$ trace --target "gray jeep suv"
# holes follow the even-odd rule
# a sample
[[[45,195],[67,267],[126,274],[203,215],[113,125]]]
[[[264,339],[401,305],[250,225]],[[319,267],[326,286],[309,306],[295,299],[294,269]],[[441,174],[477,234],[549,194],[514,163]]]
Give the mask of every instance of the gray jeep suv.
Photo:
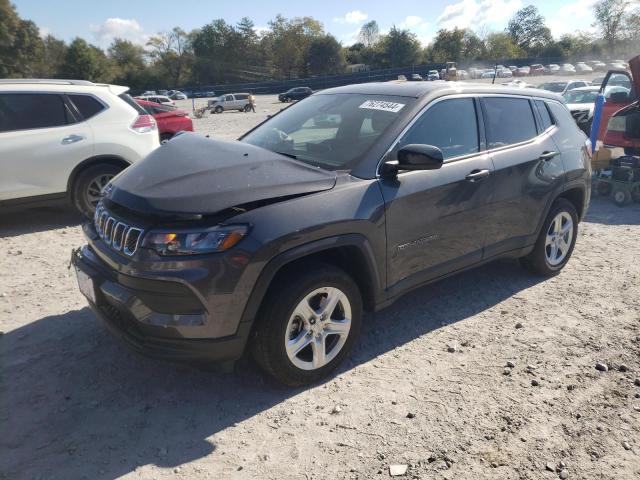
[[[498,258],[520,258],[525,268],[547,277],[559,273],[569,260],[590,198],[590,146],[558,95],[548,92],[446,82],[358,84],[322,91],[280,112],[234,142],[223,142],[188,133],[175,138],[114,179],[104,193],[93,221],[83,226],[89,244],[72,254],[79,285],[96,314],[134,349],[153,356],[196,363],[236,361],[248,348],[262,368],[285,384],[298,385],[312,382],[330,373],[348,354],[358,337],[364,311],[380,310],[411,289]]]

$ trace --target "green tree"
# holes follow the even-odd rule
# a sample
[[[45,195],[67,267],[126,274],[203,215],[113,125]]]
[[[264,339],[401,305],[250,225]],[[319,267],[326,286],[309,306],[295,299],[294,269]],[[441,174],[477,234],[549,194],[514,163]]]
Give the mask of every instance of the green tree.
[[[372,47],[378,42],[380,38],[379,27],[375,20],[370,20],[372,21],[366,22],[361,28],[358,37],[359,43],[362,43],[366,47]]]
[[[158,70],[164,75],[166,86],[171,86],[173,87],[181,85],[189,76],[193,57],[191,47],[192,37],[179,27],[175,27],[169,32],[164,32],[150,38],[147,44],[149,51],[151,57],[155,63]]]
[[[420,55],[420,44],[415,35],[411,31],[399,29],[394,25],[389,33],[382,37],[378,46],[380,58],[377,63],[387,67],[396,67],[412,65],[418,62]]]
[[[487,35],[485,42],[486,48],[486,58],[487,58],[493,61],[503,60],[520,57],[523,53],[521,49],[514,43],[512,38],[509,34],[501,32],[495,32]]]
[[[435,37],[428,50],[429,60],[438,63],[443,63],[449,61],[460,61],[463,57],[465,30],[463,29],[454,28],[453,30],[442,29],[437,32]]]
[[[89,45],[85,40],[76,37],[69,45],[66,51],[64,61],[62,67],[61,77],[65,78],[78,79],[100,82],[110,81],[108,63],[103,51],[93,45]]]
[[[306,55],[310,44],[313,39],[325,34],[321,23],[310,17],[288,19],[279,15],[269,23],[271,31],[263,39],[263,45],[268,53],[269,61],[273,74],[280,77],[291,78],[298,76],[303,76],[307,74]]]
[[[341,46],[334,36],[329,34],[318,37],[311,40],[307,53],[307,62],[309,73],[313,75],[333,74],[343,72],[345,64]]]
[[[623,36],[627,11],[630,4],[629,0],[601,0],[594,5],[595,24],[593,25],[598,28],[605,43],[610,53],[613,53],[617,45]]]
[[[33,61],[42,53],[43,43],[39,35],[39,29],[33,22],[21,19],[18,15],[13,5],[7,0],[0,0],[0,77],[19,77],[33,74]]]
[[[34,61],[34,75],[39,78],[54,78],[62,75],[62,70],[65,59],[67,47],[63,40],[58,39],[51,35],[47,35],[43,40],[43,47],[39,54]]]
[[[108,49],[108,56],[113,68],[114,82],[126,85],[140,85],[145,75],[146,66],[144,58],[145,54],[144,48],[125,39],[115,38]]]
[[[539,12],[535,6],[530,5],[515,13],[509,22],[506,31],[511,36],[513,43],[519,47],[527,54],[533,56],[538,55],[539,51],[552,41],[552,36],[549,28],[546,26],[544,17]]]

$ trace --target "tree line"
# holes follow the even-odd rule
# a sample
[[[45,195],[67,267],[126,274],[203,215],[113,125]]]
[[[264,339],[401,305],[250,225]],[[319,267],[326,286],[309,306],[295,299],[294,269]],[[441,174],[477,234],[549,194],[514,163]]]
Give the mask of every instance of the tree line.
[[[123,84],[137,89],[247,82],[275,79],[286,79],[344,73],[347,64],[365,64],[374,69],[450,61],[465,62],[489,62],[520,58],[582,58],[613,54],[619,50],[632,51],[640,45],[640,15],[635,0],[600,0],[593,6],[597,35],[579,32],[554,39],[543,17],[535,6],[526,6],[514,14],[504,31],[473,30],[457,28],[439,30],[429,45],[423,47],[411,31],[394,26],[384,34],[374,19],[362,25],[356,44],[344,46],[313,17],[287,18],[278,14],[264,31],[258,32],[252,20],[246,17],[234,25],[220,18],[189,32],[178,27],[152,36],[144,46],[116,37],[108,48],[102,49],[78,37],[67,43],[51,35],[42,37],[36,23],[21,18],[9,0],[0,0],[0,77],[72,78]]]

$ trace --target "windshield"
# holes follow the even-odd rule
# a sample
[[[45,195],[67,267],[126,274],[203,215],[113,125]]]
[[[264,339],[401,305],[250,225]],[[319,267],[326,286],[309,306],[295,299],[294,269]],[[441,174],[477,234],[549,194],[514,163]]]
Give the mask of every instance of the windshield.
[[[401,111],[408,108],[416,99],[406,97],[379,95],[347,94],[322,94],[313,96],[291,106],[242,137],[242,141],[279,153],[293,157],[303,162],[330,170],[350,170],[380,136],[399,116]]]
[[[568,104],[587,104],[594,103],[596,99],[597,95],[597,91],[579,91],[573,90],[565,93],[563,96]]]
[[[563,92],[567,84],[564,82],[553,82],[551,83],[547,83],[540,85],[541,89],[549,91],[558,93]]]

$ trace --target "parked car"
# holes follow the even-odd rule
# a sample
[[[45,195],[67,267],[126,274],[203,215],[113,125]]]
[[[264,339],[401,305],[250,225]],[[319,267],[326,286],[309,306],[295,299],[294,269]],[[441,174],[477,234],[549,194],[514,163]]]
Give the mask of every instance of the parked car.
[[[532,64],[530,67],[530,75],[543,75],[545,72],[545,67],[541,64]]]
[[[304,99],[312,94],[314,92],[308,87],[295,87],[290,89],[283,93],[279,94],[278,98],[280,102],[287,102]]]
[[[597,60],[592,60],[586,62],[593,70],[594,71],[606,71],[606,65],[604,62]]]
[[[524,67],[519,67],[514,73],[513,71],[513,76],[519,76],[517,77],[525,76],[529,76],[530,72],[530,67],[528,66],[522,66]]]
[[[162,96],[168,97],[168,90],[161,89],[163,90],[157,90],[157,95]]]
[[[560,73],[561,69],[559,65],[555,64],[550,64],[545,67],[545,74],[550,75],[554,75]]]
[[[458,80],[467,80],[469,77],[469,75],[467,71],[463,69],[459,69],[458,68],[457,73]]]
[[[590,134],[596,98],[599,90],[599,86],[585,86],[563,92],[563,96],[567,103],[567,107],[572,115],[578,126],[588,137]]]
[[[576,63],[575,68],[576,73],[581,74],[591,73],[593,72],[593,68],[583,62],[580,62]]]
[[[567,91],[582,87],[590,86],[590,82],[583,80],[573,80],[571,81],[557,81],[547,82],[542,84],[537,87],[540,89],[550,91],[562,95]]]
[[[600,86],[605,77],[604,76],[601,76],[594,78],[591,83],[592,85],[596,86]]]
[[[215,140],[188,133],[180,135],[110,183],[93,222],[85,227],[87,245],[72,256],[80,288],[95,312],[132,348],[152,355],[201,364],[236,360],[247,347],[264,370],[287,385],[305,385],[323,378],[344,361],[357,340],[364,312],[381,309],[411,290],[450,274],[500,258],[521,258],[524,266],[539,275],[556,276],[569,261],[589,202],[591,189],[589,143],[557,96],[543,91],[459,84],[454,90],[445,82],[379,82],[324,90],[268,119],[235,142]],[[410,319],[396,327],[410,328]]]
[[[166,96],[160,95],[152,95],[148,96],[139,96],[134,98],[138,99],[143,100],[159,104],[168,105],[175,105],[175,102],[173,100]]]
[[[411,81],[422,81],[423,79],[421,75],[416,73],[412,73],[414,74],[409,75],[408,79]]]
[[[606,65],[606,70],[623,71],[628,70],[628,66],[626,62],[616,61],[612,61]]]
[[[640,154],[640,132],[638,128],[640,117],[640,108],[637,95],[640,90],[640,55],[629,60],[629,67],[630,73],[624,68],[608,71],[600,87],[600,92],[605,94],[606,100],[602,108],[600,125],[597,136],[597,141],[603,141],[605,145],[612,145],[632,149],[631,153]],[[623,87],[615,90],[611,87]]]
[[[572,64],[566,63],[561,66],[559,73],[563,75],[572,75],[576,74],[576,70],[574,66]]]
[[[440,78],[437,70],[429,70],[427,77],[428,82],[429,81],[433,81],[441,79]]]
[[[513,66],[508,66],[508,68],[512,73],[512,74],[516,71],[518,67],[511,65]]]
[[[67,80],[28,80],[9,79],[0,81],[0,183],[0,210],[13,206],[33,206],[68,201],[84,214],[91,215],[100,196],[101,190],[114,176],[131,164],[139,161],[159,145],[156,121],[127,94],[128,87],[97,84],[85,81]]]
[[[183,92],[176,90],[172,90],[174,91],[169,91],[169,98],[173,100],[184,100],[188,98],[186,94]]]
[[[250,109],[249,93],[234,93],[232,94],[226,94],[208,101],[207,108],[213,113],[222,113],[225,111],[235,110],[245,112]]]
[[[148,90],[149,91],[145,91],[141,96],[154,96],[158,94],[154,91]]]
[[[522,80],[518,79],[502,83],[502,85],[514,88],[535,88],[534,86]]]
[[[160,142],[163,143],[171,139],[177,133],[183,131],[193,131],[193,123],[186,110],[167,105],[162,105],[144,100],[136,99],[136,102],[148,113],[153,116],[157,123]]]

